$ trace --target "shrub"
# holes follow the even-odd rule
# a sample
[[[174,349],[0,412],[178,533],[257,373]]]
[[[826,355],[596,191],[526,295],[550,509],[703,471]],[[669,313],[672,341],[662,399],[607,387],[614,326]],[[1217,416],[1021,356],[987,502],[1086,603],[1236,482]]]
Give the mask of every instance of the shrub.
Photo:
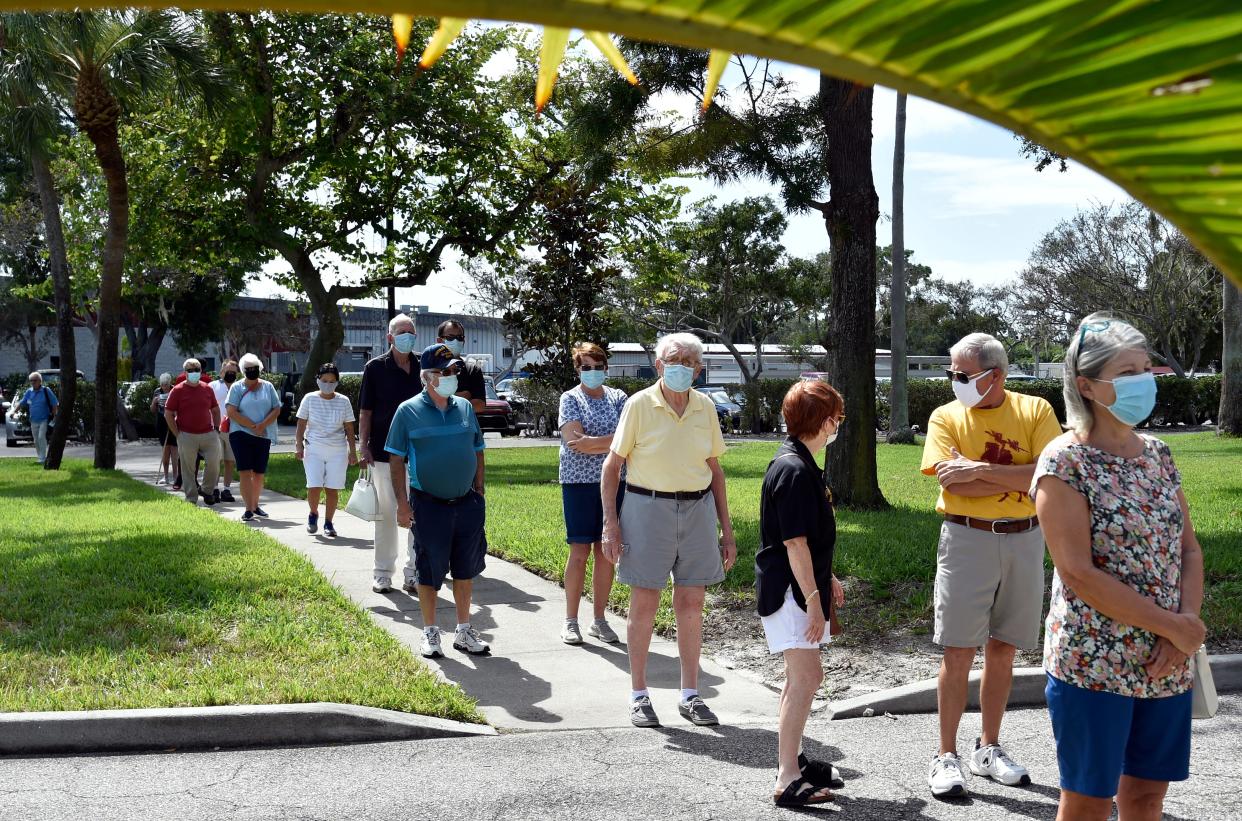
[[[350,401],[354,411],[355,419],[359,418],[360,414],[360,396],[362,380],[362,376],[345,376],[340,378],[337,391],[340,394],[347,397]],[[300,398],[297,403],[300,404]]]
[[[1207,376],[1194,379],[1196,390],[1196,406],[1198,413],[1198,421],[1202,423],[1210,419],[1216,420],[1219,413],[1223,380],[1222,374]]]
[[[1059,421],[1064,425],[1066,418],[1062,381],[1058,379],[1042,379],[1033,381],[1027,380],[1015,382],[1007,382],[1006,389],[1012,392],[1037,396],[1044,399],[1050,403]]]
[[[627,396],[631,396],[635,393],[648,387],[655,383],[656,378],[622,376],[618,377],[610,377],[606,383],[610,386],[616,388],[624,392]]]
[[[130,418],[136,425],[151,428],[155,426],[155,415],[150,409],[150,405],[155,392],[158,388],[158,380],[153,377],[148,377],[140,382],[128,395],[125,402],[126,410]]]
[[[742,393],[742,427],[756,433],[773,431],[778,428],[782,403],[785,395],[793,384],[799,380],[795,378],[763,378],[746,384],[729,384],[724,386],[725,391],[732,396],[738,393]]]

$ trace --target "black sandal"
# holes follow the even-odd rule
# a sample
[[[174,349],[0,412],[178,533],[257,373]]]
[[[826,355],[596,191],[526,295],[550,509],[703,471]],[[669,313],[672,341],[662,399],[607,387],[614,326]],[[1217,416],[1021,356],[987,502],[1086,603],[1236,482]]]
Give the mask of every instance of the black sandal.
[[[829,763],[811,760],[804,754],[799,754],[798,762],[803,778],[815,785],[835,789],[842,789],[845,785],[838,770]]]
[[[789,807],[800,807],[832,802],[835,797],[830,791],[827,795],[820,795],[829,788],[815,785],[802,776],[793,781],[779,794],[774,794],[773,799],[776,806]]]

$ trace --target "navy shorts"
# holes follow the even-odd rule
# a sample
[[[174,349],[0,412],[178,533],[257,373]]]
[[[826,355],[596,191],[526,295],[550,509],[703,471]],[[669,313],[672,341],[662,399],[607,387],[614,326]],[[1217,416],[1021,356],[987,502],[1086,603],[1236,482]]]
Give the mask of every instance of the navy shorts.
[[[603,530],[603,508],[600,483],[567,483],[561,485],[564,517],[568,544],[593,544],[601,541]],[[616,504],[619,515],[625,493],[625,484],[621,482],[618,489]]]
[[[252,471],[258,474],[265,474],[268,466],[271,444],[271,440],[265,436],[261,437],[252,435],[243,431],[238,430],[230,432],[229,439],[235,458],[236,467],[238,471]]]
[[[1191,742],[1192,693],[1188,691],[1178,695],[1160,698],[1138,698],[1077,687],[1049,676],[1045,692],[1056,743],[1061,789],[1099,798],[1112,798],[1117,794],[1121,775],[1155,781],[1182,781],[1188,779]]]
[[[411,528],[411,538],[415,554],[416,578],[417,584],[440,589],[446,576],[450,571],[454,579],[469,580],[481,574],[485,567],[486,546],[485,525],[485,499],[473,489],[459,501],[449,504],[423,493],[411,489],[410,502],[415,522]]]

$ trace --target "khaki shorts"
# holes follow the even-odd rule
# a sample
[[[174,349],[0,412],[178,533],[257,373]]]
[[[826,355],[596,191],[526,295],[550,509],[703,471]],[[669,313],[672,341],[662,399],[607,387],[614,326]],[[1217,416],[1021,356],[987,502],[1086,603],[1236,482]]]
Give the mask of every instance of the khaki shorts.
[[[622,543],[622,555],[617,567],[617,581],[636,588],[664,589],[671,573],[675,586],[705,586],[721,582],[725,578],[717,527],[717,515],[713,496],[709,493],[695,501],[680,501],[626,493],[620,516]]]
[[[221,444],[221,461],[226,462],[235,462],[236,461],[228,433],[221,432],[219,436]]]
[[[947,522],[943,522],[937,554],[934,643],[949,647],[981,647],[991,637],[1022,649],[1038,648],[1044,596],[1044,544],[1040,527],[1018,534],[995,534]]]

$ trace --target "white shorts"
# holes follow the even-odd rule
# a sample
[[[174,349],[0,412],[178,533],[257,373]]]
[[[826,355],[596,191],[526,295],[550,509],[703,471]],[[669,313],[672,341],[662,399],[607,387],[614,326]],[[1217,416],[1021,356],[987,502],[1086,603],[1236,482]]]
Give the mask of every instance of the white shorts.
[[[826,622],[822,641],[817,643],[808,642],[805,635],[808,623],[808,617],[806,611],[799,607],[794,598],[791,587],[786,590],[785,600],[781,608],[773,614],[761,617],[762,624],[771,654],[778,654],[791,649],[800,649],[819,650],[822,644],[830,643],[829,629]]]
[[[307,488],[344,489],[348,462],[348,450],[344,447],[335,447],[306,443],[303,461]]]

